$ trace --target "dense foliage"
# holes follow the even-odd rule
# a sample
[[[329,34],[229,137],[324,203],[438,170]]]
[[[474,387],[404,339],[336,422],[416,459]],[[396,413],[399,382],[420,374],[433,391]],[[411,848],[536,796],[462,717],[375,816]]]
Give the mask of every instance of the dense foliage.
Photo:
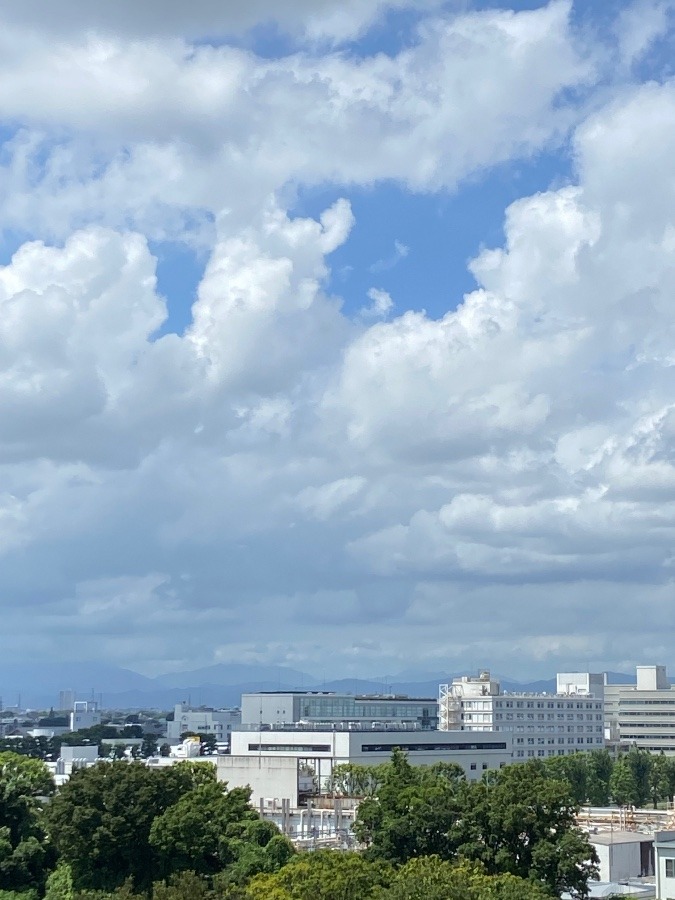
[[[395,752],[388,764],[369,767],[346,765],[334,769],[331,787],[335,793],[361,796],[355,829],[362,851],[296,853],[289,841],[250,807],[248,790],[218,784],[212,764],[188,761],[157,769],[134,761],[109,762],[77,771],[57,793],[46,765],[34,757],[35,746],[16,747],[24,753],[0,753],[0,900],[232,900],[544,900],[568,891],[581,898],[587,895],[587,880],[595,876],[594,854],[585,836],[573,826],[579,805],[588,801],[596,805],[657,803],[675,790],[675,762],[663,756],[653,756],[634,750],[614,762],[605,751],[531,761],[486,774],[480,782],[467,782],[461,770],[452,764],[412,767],[403,753]]]
[[[365,799],[359,807],[355,829],[357,836],[368,846],[367,857],[400,864],[432,854],[445,861],[465,860],[480,863],[485,873],[493,876],[509,874],[528,879],[555,896],[566,890],[584,897],[588,880],[595,872],[595,855],[587,839],[574,825],[578,809],[567,782],[557,778],[539,761],[506,767],[479,782],[465,782],[453,766],[413,767],[403,753],[395,752],[389,765],[383,768],[376,796]]]

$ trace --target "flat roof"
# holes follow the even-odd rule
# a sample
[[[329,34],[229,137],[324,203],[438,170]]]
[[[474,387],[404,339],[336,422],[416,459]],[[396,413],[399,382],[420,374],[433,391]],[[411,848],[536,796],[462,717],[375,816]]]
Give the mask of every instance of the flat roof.
[[[588,837],[591,843],[607,846],[614,844],[621,844],[650,842],[654,842],[654,835],[640,832],[614,831],[607,831],[595,834],[591,833]]]

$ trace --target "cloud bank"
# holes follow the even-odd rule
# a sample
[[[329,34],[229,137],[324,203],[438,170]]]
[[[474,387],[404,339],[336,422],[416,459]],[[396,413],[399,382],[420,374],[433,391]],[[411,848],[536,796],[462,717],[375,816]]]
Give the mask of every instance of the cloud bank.
[[[30,2],[3,12],[0,115],[8,131],[0,163],[0,184],[7,241],[19,244],[0,271],[0,590],[4,620],[0,652],[105,659],[150,673],[228,659],[325,669],[328,646],[333,674],[372,674],[411,665],[433,670],[485,665],[522,676],[577,666],[618,668],[642,660],[670,661],[664,636],[675,612],[675,268],[674,83],[667,78],[612,83],[601,73],[608,53],[575,30],[572,4],[556,1],[533,11],[450,12],[433,3],[406,4],[421,18],[407,47],[390,55],[335,47],[362,35],[387,12],[384,3],[332,4],[287,4],[278,26],[298,43],[290,53],[266,59],[230,40],[275,14],[262,0],[234,13],[228,4],[197,3],[188,22],[181,3],[159,16],[151,3],[125,14],[72,1],[34,27]],[[332,254],[348,251],[357,224],[348,194],[392,181],[411,191],[445,194],[501,164],[555,150],[574,172],[504,210],[503,244],[479,249],[469,264],[476,288],[460,297],[448,283],[445,315],[427,314],[423,271],[414,309],[374,286],[353,317],[330,283]],[[185,329],[172,330],[170,308],[159,290],[154,242],[171,239],[200,249],[207,259]],[[293,209],[294,189],[329,184],[344,195],[314,217]]]

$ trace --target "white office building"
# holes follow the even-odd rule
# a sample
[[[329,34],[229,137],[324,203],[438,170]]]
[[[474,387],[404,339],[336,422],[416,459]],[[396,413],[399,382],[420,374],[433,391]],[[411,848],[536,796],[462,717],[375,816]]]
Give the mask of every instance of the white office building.
[[[489,671],[483,671],[476,677],[466,675],[440,687],[439,696],[440,726],[442,730],[461,729],[465,731],[508,734],[512,737],[514,761],[564,755],[603,748],[605,744],[604,731],[604,675],[588,673],[562,673],[558,675],[556,692],[551,694],[525,693],[502,693],[499,681],[491,677]]]
[[[243,727],[232,732],[231,755],[218,756],[218,777],[232,787],[250,785],[253,791],[252,802],[257,805],[261,799],[288,799],[293,808],[298,806],[302,794],[321,793],[329,782],[334,766],[345,763],[376,765],[390,761],[393,748],[403,749],[412,765],[428,765],[440,762],[454,762],[463,769],[468,779],[480,779],[485,772],[498,769],[512,761],[512,738],[510,734],[472,734],[466,731],[430,732],[414,728],[395,730],[385,728],[331,729],[284,726],[268,726],[262,729]]]
[[[218,743],[229,743],[232,728],[238,726],[241,722],[241,715],[240,710],[235,708],[217,709],[203,707],[197,708],[191,708],[186,702],[175,704],[173,721],[167,722],[167,739],[170,744],[178,744],[185,733],[214,736]]]
[[[635,684],[605,684],[605,697],[607,736],[610,742],[627,747],[633,746],[655,753],[663,752],[667,755],[675,755],[675,689],[668,678],[665,666],[657,665],[637,666]]]

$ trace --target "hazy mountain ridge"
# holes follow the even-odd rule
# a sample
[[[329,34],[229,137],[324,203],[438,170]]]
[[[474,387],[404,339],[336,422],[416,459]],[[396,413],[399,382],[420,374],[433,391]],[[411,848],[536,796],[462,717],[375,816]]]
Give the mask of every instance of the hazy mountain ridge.
[[[281,666],[258,666],[250,664],[219,664],[185,672],[171,673],[151,678],[123,668],[95,663],[38,664],[23,662],[0,664],[0,696],[6,708],[16,705],[20,696],[22,707],[57,708],[60,690],[74,689],[77,699],[95,699],[107,707],[170,709],[177,702],[186,701],[196,706],[239,706],[241,693],[263,690],[268,691],[307,690],[362,694],[404,694],[432,698],[437,697],[439,685],[465,673],[457,672],[446,675],[423,673],[418,678],[410,677],[412,673],[408,668],[404,677],[386,676],[375,679],[347,678],[320,681],[312,674]],[[555,678],[524,682],[505,677],[500,679],[503,690],[510,692],[555,692]],[[610,672],[608,676],[609,683],[634,683],[633,675]]]

